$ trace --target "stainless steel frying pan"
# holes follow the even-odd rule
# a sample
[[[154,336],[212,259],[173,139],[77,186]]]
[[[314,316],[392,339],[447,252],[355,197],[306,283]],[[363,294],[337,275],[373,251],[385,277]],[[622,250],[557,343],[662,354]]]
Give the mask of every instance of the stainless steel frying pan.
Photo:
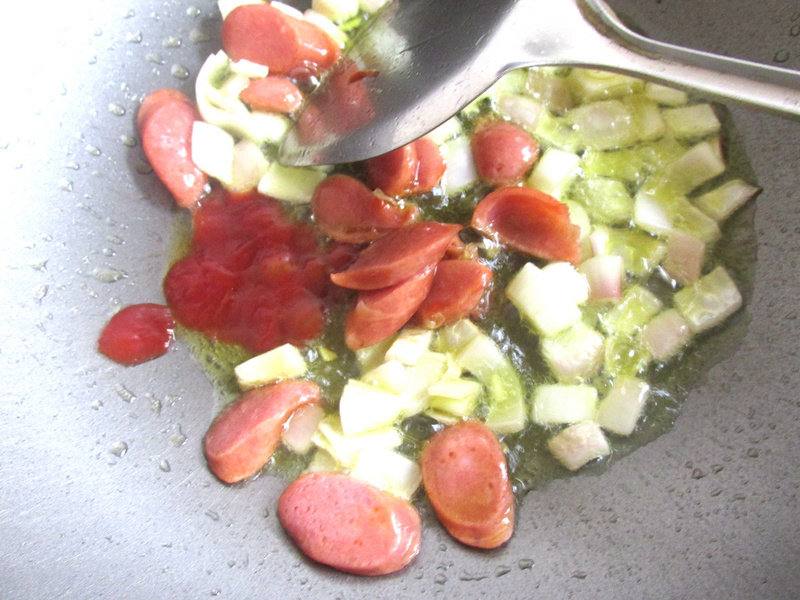
[[[4,78],[0,107],[0,167],[4,182],[0,243],[3,317],[0,328],[0,597],[10,600],[38,598],[535,598],[796,598],[800,593],[800,506],[798,502],[800,446],[799,344],[800,172],[797,167],[800,124],[732,106],[733,131],[763,192],[745,217],[753,221],[757,259],[753,287],[727,355],[690,392],[675,426],[656,440],[612,464],[604,472],[561,479],[529,494],[520,506],[516,535],[506,547],[491,553],[471,551],[450,540],[423,504],[423,552],[405,572],[373,581],[344,575],[308,563],[283,535],[273,509],[284,482],[266,475],[242,486],[224,487],[206,471],[200,441],[219,404],[212,387],[181,343],[161,359],[133,368],[118,367],[95,353],[96,336],[117,305],[158,300],[177,211],[143,161],[132,123],[139,97],[159,86],[175,86],[187,91],[203,59],[218,48],[219,21],[214,2],[76,0],[68,3],[17,3],[0,25]],[[800,5],[792,0],[614,0],[609,3],[625,22],[657,40],[800,70]]]

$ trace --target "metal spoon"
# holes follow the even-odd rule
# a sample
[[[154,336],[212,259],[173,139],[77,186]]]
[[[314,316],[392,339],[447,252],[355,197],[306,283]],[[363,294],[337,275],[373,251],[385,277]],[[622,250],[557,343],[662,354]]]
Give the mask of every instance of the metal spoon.
[[[737,102],[792,116],[800,116],[800,73],[653,41],[627,29],[603,0],[393,0],[359,36],[344,57],[312,96],[280,148],[280,161],[295,165],[332,164],[357,161],[388,152],[429,132],[469,103],[505,73],[517,67],[552,65],[602,68],[693,90],[705,96]]]

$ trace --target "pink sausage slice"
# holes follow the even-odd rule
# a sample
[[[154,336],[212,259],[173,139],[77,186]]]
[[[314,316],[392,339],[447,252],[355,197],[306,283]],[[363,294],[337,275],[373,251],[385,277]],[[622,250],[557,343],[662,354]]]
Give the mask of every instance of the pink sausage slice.
[[[314,382],[301,380],[287,380],[257,388],[242,395],[214,420],[205,437],[204,448],[209,468],[222,482],[231,483],[245,479],[257,473],[267,462],[280,442],[283,425],[296,409],[303,405],[321,402],[320,389]]]
[[[290,484],[278,500],[278,516],[284,528],[305,555],[316,561],[348,573],[372,576],[393,573],[405,567],[419,552],[421,536],[421,521],[416,509],[407,501],[347,475],[338,473],[307,473]]]
[[[493,277],[491,268],[474,260],[448,259],[439,262],[430,292],[414,315],[412,322],[425,328],[433,329],[452,323],[471,314],[478,306]]]
[[[364,250],[348,269],[331,275],[331,281],[342,287],[361,290],[373,290],[395,285],[436,264],[443,256],[452,240],[461,229],[461,225],[433,222],[419,222],[391,232],[377,240]]]
[[[506,459],[500,444],[492,431],[480,421],[468,420],[447,427],[430,438],[421,455],[420,464],[426,493],[440,521],[450,534],[462,543],[479,548],[494,548],[506,542],[512,536],[514,525],[514,497],[508,477]]]

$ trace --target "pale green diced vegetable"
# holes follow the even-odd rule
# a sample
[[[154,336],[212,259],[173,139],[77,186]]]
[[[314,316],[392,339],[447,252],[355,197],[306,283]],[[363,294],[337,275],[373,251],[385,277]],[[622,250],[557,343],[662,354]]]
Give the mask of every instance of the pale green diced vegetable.
[[[236,366],[234,371],[238,384],[244,391],[279,380],[299,377],[307,373],[307,365],[299,349],[288,343],[256,356]]]
[[[312,0],[312,9],[317,12],[323,15],[335,23],[341,23],[357,15],[359,11],[359,0]]]
[[[462,135],[447,142],[441,146],[446,163],[446,169],[441,184],[448,194],[461,190],[473,184],[478,180],[478,176],[473,157],[469,137]]]
[[[622,102],[618,100],[603,100],[578,106],[570,110],[565,118],[574,125],[577,137],[581,146],[603,150],[608,150],[631,145],[640,139],[632,111]]]
[[[631,110],[639,141],[650,141],[655,140],[663,136],[666,130],[666,126],[660,110],[656,103],[638,94],[624,98],[624,102]]]
[[[342,430],[345,435],[352,435],[392,425],[404,412],[408,404],[402,395],[389,392],[379,387],[362,382],[358,380],[350,379],[344,387],[339,403],[339,412]]]
[[[539,118],[535,132],[535,136],[547,146],[574,153],[583,149],[585,145],[579,137],[576,126],[565,117],[558,117],[553,115],[547,111],[543,111]]]
[[[385,353],[394,341],[396,336],[392,335],[377,343],[371,346],[359,349],[354,352],[357,360],[363,371],[368,371],[376,367],[384,362]]]
[[[570,89],[567,83],[567,79],[554,74],[553,69],[543,68],[529,69],[528,87],[535,100],[542,102],[547,109],[555,114],[560,114],[573,107],[574,103]]]
[[[409,384],[402,394],[405,403],[404,416],[409,416],[424,411],[429,405],[429,387],[447,375],[452,360],[446,355],[441,353],[426,351],[415,365],[407,367],[409,376]]]
[[[721,232],[717,222],[691,203],[687,198],[681,197],[676,202],[673,218],[673,224],[676,229],[691,235],[705,243],[711,243],[717,240],[721,237]]]
[[[643,276],[654,271],[662,261],[666,253],[666,245],[658,239],[639,229],[622,229],[597,226],[590,237],[595,255],[614,255],[622,257],[626,271],[637,276]]]
[[[483,333],[470,319],[461,319],[450,325],[444,327],[438,330],[434,344],[437,349],[442,352],[455,352],[459,350],[470,340]]]
[[[270,164],[266,172],[258,183],[258,193],[289,202],[298,203],[307,203],[311,201],[314,192],[319,183],[327,177],[326,172],[320,169],[300,167],[287,167],[276,162]]]
[[[359,5],[360,9],[368,13],[368,14],[372,14],[376,12],[391,0],[359,0]]]
[[[668,236],[673,230],[673,208],[656,197],[640,191],[635,197],[633,211],[633,220],[636,225],[643,230],[656,235]]]
[[[350,475],[409,501],[418,488],[422,480],[420,468],[416,462],[397,452],[382,448],[376,448],[360,453],[351,471]]]
[[[612,378],[623,376],[635,376],[641,373],[647,368],[652,357],[642,343],[641,335],[633,335],[614,333],[606,338],[604,349],[605,353],[603,364],[603,370],[606,376]]]
[[[683,193],[687,193],[725,171],[725,163],[709,142],[705,141],[695,145],[665,167],[663,171],[663,176]]]
[[[436,144],[440,146],[449,141],[462,135],[463,133],[463,127],[459,118],[455,116],[449,119],[424,136],[425,137],[430,139]]]
[[[760,191],[760,188],[751,185],[740,179],[735,179],[725,183],[695,199],[694,204],[707,215],[720,222],[726,219]]]
[[[357,460],[359,453],[363,451],[368,452],[375,448],[396,449],[402,442],[402,434],[394,427],[385,427],[368,431],[364,433],[351,435],[345,435],[342,430],[339,417],[335,415],[327,415],[319,425],[317,430],[312,437],[313,442],[332,456],[336,462],[346,468],[352,468]]]
[[[436,411],[440,411],[456,417],[466,417],[472,415],[477,407],[478,399],[483,389],[482,385],[475,380],[464,378],[457,379],[444,379],[432,385],[428,389],[430,400],[430,408]]]
[[[720,236],[719,226],[715,220],[709,217],[683,196],[679,195],[670,196],[666,188],[656,189],[651,188],[648,192],[641,191],[637,194],[634,204],[634,221],[637,226],[644,230],[657,235],[668,236],[675,230],[681,230],[705,242],[712,242],[717,240]]]
[[[651,82],[646,82],[644,89],[644,95],[650,99],[662,105],[673,106],[679,106],[688,102],[688,94],[684,91]]]
[[[552,338],[545,338],[541,340],[541,350],[546,361],[558,379],[563,382],[573,382],[587,378],[594,374],[600,366],[603,356],[603,346],[604,338],[600,333],[580,321],[571,327],[561,332]]]
[[[421,356],[429,349],[433,336],[433,331],[429,329],[411,328],[404,328],[398,335],[385,353],[385,360],[397,360],[403,364],[409,366],[415,365],[419,361]]]
[[[588,283],[583,275],[577,271],[573,265],[567,262],[558,261],[549,263],[540,270],[551,288],[550,292],[563,301],[578,304],[584,303],[588,298],[589,292]]]
[[[477,378],[486,387],[489,403],[486,425],[496,433],[513,433],[524,428],[526,420],[525,401],[521,382],[515,368],[492,339],[488,335],[480,334],[471,339],[454,357],[457,364]]]
[[[607,151],[587,150],[584,155],[582,167],[586,177],[603,176],[631,183],[640,183],[664,164],[679,157],[686,149],[670,136],[665,136],[658,141],[639,144],[633,147]]]
[[[497,111],[502,115],[508,118],[529,132],[535,132],[540,116],[545,109],[542,103],[532,98],[528,94],[508,93],[503,93],[498,96],[496,104]]]
[[[553,455],[563,466],[572,471],[576,471],[589,462],[596,459],[601,458],[610,454],[610,447],[598,423],[587,421],[567,427],[548,441],[548,448]]]
[[[257,143],[247,139],[243,139],[236,143],[233,149],[232,180],[229,186],[231,190],[243,192],[256,188],[259,182],[268,169],[269,164]]]
[[[592,250],[589,238],[592,228],[591,220],[585,208],[580,204],[573,201],[566,200],[562,202],[568,207],[570,220],[572,224],[577,226],[580,231],[578,240],[582,259],[592,255]]]
[[[629,76],[602,70],[588,69],[573,69],[566,79],[574,97],[581,103],[618,98],[640,91],[644,88],[644,81]]]
[[[304,472],[338,472],[343,470],[343,466],[327,451],[322,448],[318,447],[315,451],[310,462],[307,466]]]
[[[388,360],[382,364],[379,365],[363,375],[360,379],[368,384],[373,385],[395,394],[400,394],[408,388],[409,384],[409,375],[406,366],[398,360]]]
[[[200,121],[195,121],[192,128],[191,145],[191,159],[197,168],[226,185],[231,185],[233,174],[234,140],[232,136],[224,130],[216,126]]]
[[[661,310],[662,303],[652,292],[639,285],[632,285],[624,294],[622,300],[604,315],[600,318],[604,328],[609,334],[624,335],[632,335]]]
[[[705,260],[706,243],[696,237],[677,229],[671,233],[667,242],[667,253],[663,265],[664,269],[670,277],[682,285],[687,285],[692,283],[700,277],[703,264]]]
[[[263,78],[269,75],[269,70],[268,66],[259,64],[245,59],[240,59],[239,61],[230,61],[230,70],[235,74],[244,76],[246,78]]]
[[[225,78],[221,85],[219,86],[218,91],[224,98],[219,107],[224,108],[234,106],[238,106],[240,94],[249,86],[250,82],[249,76],[239,73],[232,72],[229,76]],[[234,63],[232,60],[229,64],[232,71]]]
[[[243,128],[242,135],[257,142],[267,141],[277,143],[281,141],[291,126],[291,120],[286,115],[255,110],[250,113],[250,119],[242,125]]]
[[[535,422],[547,426],[573,423],[594,418],[596,412],[598,395],[595,387],[584,384],[546,384],[538,386],[533,394],[532,417]]]
[[[669,108],[662,111],[663,118],[672,133],[679,139],[695,139],[710,135],[720,130],[720,123],[713,109],[709,104],[704,103],[674,108]]]
[[[597,423],[606,430],[619,435],[627,436],[632,433],[643,411],[649,392],[650,387],[645,381],[631,377],[620,377],[614,381],[612,388],[606,397],[598,404]]]
[[[338,354],[325,346],[317,346],[317,352],[319,353],[319,357],[325,362],[330,362],[338,358]]]
[[[693,333],[699,333],[718,325],[741,307],[742,297],[736,285],[722,266],[719,266],[690,286],[686,287],[675,294],[674,301],[675,306],[687,321]]]
[[[574,153],[550,147],[545,150],[533,169],[527,181],[527,185],[559,198],[559,189],[577,173],[580,162],[580,156]]]
[[[588,177],[576,181],[570,190],[570,197],[581,203],[586,209],[590,219],[595,223],[612,224],[626,224],[630,222],[634,211],[634,202],[630,195],[626,186],[622,181],[606,177]]]
[[[665,360],[676,354],[691,341],[692,334],[687,322],[676,309],[672,308],[659,313],[642,328],[641,340],[646,350],[657,360]]]

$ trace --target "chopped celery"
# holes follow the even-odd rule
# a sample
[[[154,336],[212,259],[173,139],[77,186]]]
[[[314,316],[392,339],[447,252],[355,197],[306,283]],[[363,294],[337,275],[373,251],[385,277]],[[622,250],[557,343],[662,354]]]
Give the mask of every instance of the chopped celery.
[[[560,197],[559,190],[577,173],[581,158],[578,154],[551,147],[545,150],[533,169],[527,181],[527,185],[540,190],[556,197]]]
[[[671,106],[679,106],[688,102],[688,94],[684,91],[651,82],[646,82],[643,94],[648,98],[662,105]]]
[[[698,139],[716,133],[720,130],[720,123],[710,104],[703,103],[673,108],[669,108],[662,111],[663,118],[671,132],[679,139]]]
[[[587,150],[583,158],[583,170],[587,177],[596,176],[603,176],[631,183],[640,183],[652,173],[660,168],[664,163],[676,159],[684,152],[685,148],[672,138],[666,136],[659,141],[641,144],[628,148],[607,151]]]
[[[467,417],[473,414],[477,406],[483,387],[479,382],[466,378],[443,379],[428,388],[431,409],[449,414],[458,417]]]
[[[675,294],[674,301],[675,306],[687,321],[693,333],[699,333],[719,324],[739,309],[742,303],[742,297],[736,285],[722,266],[718,266],[713,271],[702,277],[692,285],[684,288]]]
[[[569,191],[569,197],[584,206],[592,222],[606,224],[620,225],[629,223],[633,215],[633,208],[634,204],[626,186],[622,181],[606,177],[590,177],[577,180]]]
[[[640,140],[632,110],[622,102],[618,100],[603,100],[588,104],[584,104],[570,110],[565,117],[574,127],[577,140],[580,147],[608,150],[628,146]]]
[[[758,192],[759,188],[751,185],[740,179],[733,179],[702,195],[694,200],[694,204],[707,215],[719,222],[725,220]]]
[[[579,270],[586,278],[590,289],[590,300],[603,302],[610,301],[617,301],[621,296],[623,273],[624,267],[622,257],[615,255],[597,255],[586,260],[580,265]]]
[[[642,413],[646,402],[650,387],[645,381],[632,377],[619,377],[614,382],[611,389],[604,399],[600,401],[598,408],[597,421],[600,426],[608,431],[620,435],[627,436],[632,433]]]
[[[541,114],[546,110],[542,103],[526,94],[510,93],[505,92],[499,95],[496,102],[497,111],[502,115],[508,118],[525,129],[531,132],[535,131]]]
[[[545,384],[537,387],[533,395],[532,408],[532,417],[535,422],[547,426],[573,423],[594,418],[597,405],[597,388],[584,384]]]
[[[630,109],[637,134],[638,141],[651,141],[662,137],[666,129],[664,120],[657,104],[649,99],[637,94],[623,98],[623,103]]]
[[[682,193],[688,193],[700,185],[714,178],[725,170],[725,164],[710,142],[704,141],[693,146],[667,165],[662,172],[662,176],[671,183]]]
[[[604,347],[603,371],[607,377],[614,378],[621,376],[636,376],[647,368],[651,357],[642,343],[640,336],[634,336],[614,333],[616,334],[607,336]]]
[[[694,236],[677,229],[671,233],[667,242],[667,253],[663,265],[664,269],[670,277],[682,285],[688,285],[697,280],[700,276],[706,253],[706,243]]]
[[[447,355],[436,352],[426,351],[416,365],[408,366],[409,384],[402,394],[405,402],[404,417],[424,411],[429,406],[429,394],[428,390],[430,386],[446,376],[451,363]]]
[[[573,382],[588,378],[596,372],[601,363],[603,356],[603,346],[604,338],[600,333],[581,322],[579,322],[551,338],[545,338],[541,340],[541,350],[546,362],[559,380],[563,382]]]
[[[398,360],[388,360],[367,372],[360,379],[365,383],[376,386],[394,394],[400,394],[408,388],[409,384],[409,375],[406,366]]]
[[[421,356],[429,349],[433,336],[433,331],[429,329],[411,328],[405,328],[398,335],[387,350],[385,354],[385,360],[397,360],[401,363],[408,366],[413,366],[419,361]]]
[[[622,97],[644,89],[644,81],[630,76],[600,70],[588,69],[573,69],[566,79],[573,95],[579,103],[585,103],[595,101]]]
[[[659,313],[644,326],[642,330],[641,339],[645,349],[657,360],[666,360],[678,352],[690,342],[692,334],[686,321],[676,309],[672,308]]]
[[[553,69],[540,68],[529,70],[528,87],[534,99],[541,102],[552,114],[561,114],[573,106],[574,102],[566,78],[559,76]]]
[[[299,377],[305,374],[307,370],[306,362],[297,347],[287,343],[272,350],[249,359],[234,368],[234,373],[241,389],[247,390],[282,379]]]
[[[300,203],[307,203],[311,201],[314,191],[320,182],[327,177],[326,171],[316,168],[294,167],[288,167],[275,162],[270,165],[258,184],[259,193],[289,202]]]
[[[339,412],[342,430],[345,435],[357,434],[394,424],[408,407],[408,403],[404,397],[381,388],[355,379],[350,379],[344,387],[339,402]]]
[[[576,471],[589,462],[610,454],[610,447],[598,424],[590,421],[586,421],[569,426],[548,440],[548,448],[553,455],[563,466],[572,471]]]
[[[622,300],[601,317],[601,322],[608,335],[632,335],[637,331],[661,310],[662,303],[652,292],[639,285],[632,285],[624,294]]]
[[[663,259],[666,252],[666,246],[663,242],[643,231],[636,229],[620,229],[600,226],[596,228],[592,235],[594,239],[603,239],[602,247],[595,247],[595,254],[604,255],[616,255],[622,257],[626,271],[637,276],[643,276],[654,271]],[[603,235],[595,237],[595,233],[600,233]]]
[[[583,149],[584,145],[580,140],[576,129],[573,124],[564,117],[555,116],[547,111],[543,111],[539,118],[535,132],[535,136],[549,146],[568,152],[576,152]]]
[[[463,132],[463,127],[459,118],[457,117],[452,117],[424,136],[430,139],[435,143],[440,146],[446,142],[461,136]]]

